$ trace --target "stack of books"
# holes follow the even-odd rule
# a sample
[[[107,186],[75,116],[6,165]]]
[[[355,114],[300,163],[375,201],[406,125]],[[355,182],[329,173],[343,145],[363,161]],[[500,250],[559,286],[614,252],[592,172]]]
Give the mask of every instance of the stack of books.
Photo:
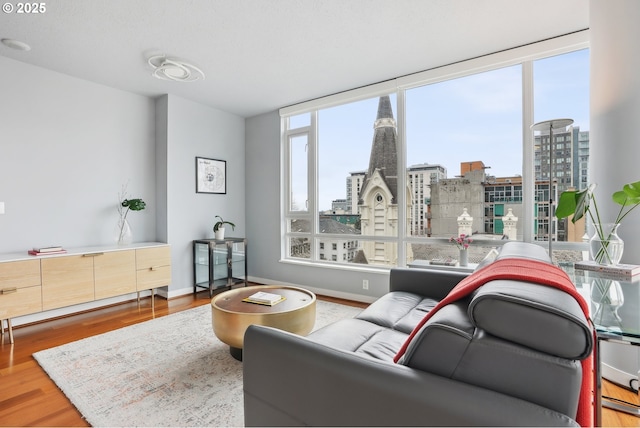
[[[635,280],[637,275],[640,275],[640,266],[638,265],[627,264],[609,265],[602,265],[592,261],[578,261],[574,263],[574,268],[577,270],[590,271],[597,272],[608,278],[624,280]]]
[[[449,257],[450,258],[437,258],[431,259],[430,264],[433,265],[452,266],[456,266],[458,262],[458,260],[457,259],[453,259]]]
[[[63,247],[59,246],[49,246],[47,247],[34,247],[33,249],[29,250],[28,249],[28,254],[36,256],[43,255],[59,254],[66,253],[66,251]]]
[[[260,291],[255,293],[248,297],[242,300],[245,302],[265,305],[272,306],[286,299],[284,298],[286,297],[279,295]]]

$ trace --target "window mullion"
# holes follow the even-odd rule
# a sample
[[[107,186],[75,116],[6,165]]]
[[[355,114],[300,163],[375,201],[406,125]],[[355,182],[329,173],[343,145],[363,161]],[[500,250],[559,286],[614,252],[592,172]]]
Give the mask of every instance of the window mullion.
[[[405,90],[397,90],[397,128],[398,172],[398,189],[398,257],[397,262],[398,266],[406,266],[406,248],[407,226],[407,204],[411,204],[412,200],[407,201],[407,165],[406,142],[406,115]],[[412,198],[411,194],[408,198]]]
[[[308,172],[309,176],[308,203],[308,209],[311,215],[310,222],[311,244],[311,260],[318,260],[317,240],[319,216],[318,209],[318,146],[317,141],[318,129],[317,122],[318,116],[316,110],[311,113],[311,124],[308,136]]]
[[[535,186],[534,155],[534,144],[533,132],[530,127],[533,125],[534,108],[533,73],[533,61],[526,61],[522,63],[522,118],[523,124],[522,128],[523,138],[523,163],[522,167],[523,175],[523,201],[522,224],[528,226],[523,228],[523,242],[533,242],[535,234],[534,228]]]

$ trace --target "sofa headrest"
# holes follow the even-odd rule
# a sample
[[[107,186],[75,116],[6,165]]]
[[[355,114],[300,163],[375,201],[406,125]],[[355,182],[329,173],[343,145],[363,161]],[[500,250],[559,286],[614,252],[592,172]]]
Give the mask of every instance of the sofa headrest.
[[[590,355],[593,345],[593,333],[577,301],[570,295],[558,289],[528,282],[505,280],[494,280],[483,285],[475,294],[468,307],[468,315],[475,325],[490,334],[525,346],[567,359],[583,359]]]
[[[503,245],[495,259],[498,260],[505,258],[518,258],[531,259],[549,263],[551,263],[551,260],[545,248],[535,244],[516,241],[510,241]]]

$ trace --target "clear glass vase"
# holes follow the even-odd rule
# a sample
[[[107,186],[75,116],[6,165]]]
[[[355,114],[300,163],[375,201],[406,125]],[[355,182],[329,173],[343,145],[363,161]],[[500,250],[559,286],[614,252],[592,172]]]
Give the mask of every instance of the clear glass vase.
[[[593,278],[591,285],[591,300],[595,307],[592,318],[596,324],[609,327],[621,327],[622,323],[622,319],[618,313],[619,308],[624,304],[624,295],[620,282],[609,279],[599,278]]]
[[[589,249],[592,260],[602,265],[615,265],[619,264],[623,254],[624,246],[624,242],[617,234],[617,230],[620,224],[618,223],[603,223],[599,224],[594,224],[595,231],[589,242]]]
[[[119,245],[124,245],[131,244],[133,239],[132,229],[126,219],[119,219],[115,228],[114,232],[114,236],[115,242]]]

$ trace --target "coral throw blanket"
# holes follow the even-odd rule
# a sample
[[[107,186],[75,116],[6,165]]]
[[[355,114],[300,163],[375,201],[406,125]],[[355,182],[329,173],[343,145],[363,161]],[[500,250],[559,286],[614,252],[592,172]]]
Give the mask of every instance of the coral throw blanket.
[[[411,341],[424,324],[443,306],[467,296],[484,284],[493,280],[515,280],[536,283],[557,288],[573,296],[579,304],[585,315],[586,319],[590,320],[588,304],[578,292],[566,273],[556,266],[551,264],[531,259],[513,258],[505,258],[498,260],[466,277],[451,290],[449,294],[432,309],[420,322],[414,329],[394,358],[395,363],[402,357]],[[582,384],[576,421],[582,426],[594,426],[595,417],[594,392],[595,380],[594,359],[593,352],[582,361]],[[592,328],[594,335],[594,347],[595,345],[595,329]]]

